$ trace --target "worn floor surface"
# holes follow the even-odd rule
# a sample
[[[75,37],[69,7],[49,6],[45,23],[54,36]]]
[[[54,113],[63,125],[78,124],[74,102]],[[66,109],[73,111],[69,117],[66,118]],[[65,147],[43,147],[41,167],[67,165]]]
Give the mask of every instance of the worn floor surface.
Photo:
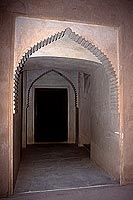
[[[83,147],[78,148],[76,145],[60,144],[58,145],[29,145],[25,151],[24,151],[21,163],[15,189],[15,193],[21,193],[31,191],[40,191],[60,189],[67,188],[71,188],[84,187],[96,185],[117,184],[115,180],[110,177],[102,170],[89,160],[89,152]]]

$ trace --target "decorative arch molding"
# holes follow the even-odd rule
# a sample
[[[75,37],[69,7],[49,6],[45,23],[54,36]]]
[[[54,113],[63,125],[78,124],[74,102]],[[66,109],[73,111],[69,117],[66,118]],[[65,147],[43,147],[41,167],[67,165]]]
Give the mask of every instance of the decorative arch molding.
[[[62,73],[54,69],[52,69],[47,71],[46,71],[40,75],[35,79],[33,80],[28,90],[27,100],[27,104],[26,108],[28,108],[30,103],[29,99],[30,97],[30,93],[31,89],[35,82],[44,76],[52,72],[56,73],[58,75],[67,81],[71,86],[74,92],[74,96],[75,108],[78,108],[77,101],[77,91],[75,86],[71,80],[66,76]]]
[[[18,110],[18,92],[19,78],[24,66],[27,61],[31,56],[34,53],[43,47],[44,47],[66,36],[80,45],[84,48],[85,48],[89,51],[95,56],[97,57],[97,58],[101,63],[107,75],[109,80],[110,94],[110,107],[112,111],[118,111],[118,81],[116,73],[112,65],[112,64],[106,55],[97,47],[90,42],[86,40],[81,36],[72,31],[70,28],[66,28],[64,31],[56,33],[56,34],[49,37],[48,38],[41,41],[29,49],[24,55],[20,61],[20,62],[16,70],[15,69],[14,82],[14,96],[13,94],[14,100],[14,111],[17,112]]]
[[[75,120],[76,118],[75,124],[76,130],[75,139],[75,143],[78,144],[79,138],[79,125],[78,127],[79,119],[79,111],[77,101],[77,91],[75,86],[71,80],[66,76],[62,73],[57,70],[53,69],[49,70],[44,72],[32,81],[28,90],[27,99],[26,114],[26,139],[27,137],[27,110],[29,106],[30,100],[29,102],[30,97],[30,93],[31,89],[35,82],[44,76],[52,72],[56,73],[58,75],[66,80],[71,86],[74,92],[74,96],[75,106],[76,111],[75,115],[76,113]]]

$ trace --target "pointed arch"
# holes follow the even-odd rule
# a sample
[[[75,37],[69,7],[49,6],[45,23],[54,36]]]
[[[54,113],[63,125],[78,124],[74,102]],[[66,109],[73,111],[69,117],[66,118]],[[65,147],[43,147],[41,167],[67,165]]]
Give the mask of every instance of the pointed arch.
[[[52,72],[54,72],[61,77],[63,77],[71,86],[74,92],[75,99],[74,97],[75,105],[76,109],[78,107],[77,102],[77,91],[75,86],[71,80],[66,76],[62,73],[57,70],[53,69],[49,70],[44,72],[35,79],[33,81],[30,86],[28,90],[27,99],[27,104],[26,108],[30,107],[29,106],[29,101],[30,93],[31,89],[35,82],[44,76]]]
[[[16,70],[15,69],[14,82],[14,111],[17,112],[18,110],[18,90],[19,78],[24,66],[27,61],[31,56],[33,54],[37,51],[43,47],[44,47],[66,36],[80,45],[84,48],[85,48],[89,51],[95,56],[97,57],[97,58],[101,63],[103,67],[104,68],[109,80],[110,98],[110,102],[111,110],[116,111],[118,111],[118,81],[116,73],[112,65],[112,64],[108,58],[100,49],[90,42],[86,40],[81,36],[72,31],[70,28],[66,28],[64,31],[56,33],[56,34],[49,37],[38,43],[31,48],[25,53],[20,62]]]
[[[74,92],[74,96],[75,108],[76,114],[75,112],[76,116],[75,117],[76,121],[75,119],[76,134],[75,143],[78,144],[79,138],[79,124],[78,126],[79,120],[79,111],[77,101],[77,91],[75,86],[71,80],[69,78],[59,71],[54,69],[52,69],[44,72],[35,79],[34,79],[30,85],[29,89],[28,90],[27,99],[26,114],[26,136],[27,134],[27,112],[29,105],[30,101],[29,103],[30,93],[31,89],[35,82],[44,76],[52,72],[56,73],[58,75],[66,80],[71,86]]]

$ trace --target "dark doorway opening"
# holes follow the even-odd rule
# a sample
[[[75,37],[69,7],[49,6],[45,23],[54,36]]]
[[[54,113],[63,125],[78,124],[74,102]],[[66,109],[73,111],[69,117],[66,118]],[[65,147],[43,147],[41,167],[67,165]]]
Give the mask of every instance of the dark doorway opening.
[[[68,138],[68,98],[67,89],[57,88],[36,88],[35,91],[35,137],[35,142],[67,142]]]

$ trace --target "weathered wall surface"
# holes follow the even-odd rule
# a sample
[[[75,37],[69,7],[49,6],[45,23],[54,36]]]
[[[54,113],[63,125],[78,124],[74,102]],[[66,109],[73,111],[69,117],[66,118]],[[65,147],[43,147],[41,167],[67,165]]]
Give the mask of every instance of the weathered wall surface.
[[[110,90],[109,89],[109,82],[108,77],[105,73],[103,69],[104,68],[98,68],[93,74],[91,77],[91,98],[90,103],[91,135],[91,159],[93,160],[110,174],[119,180],[120,176],[120,149],[119,140],[120,136],[119,134],[120,130],[119,129],[119,117],[118,112],[114,111],[111,111],[110,107],[109,94]]]
[[[133,144],[133,132],[132,134],[133,126],[133,78],[132,80],[133,74],[133,70],[132,66],[133,60],[133,36],[132,38],[133,32],[133,11],[132,13],[128,12],[123,20],[123,26],[120,27],[119,34],[119,41],[120,47],[119,45],[120,53],[120,64],[121,68],[120,73],[121,77],[120,88],[121,94],[120,98],[121,104],[121,115],[121,134],[122,142],[121,157],[122,155],[121,168],[122,171],[121,176],[121,181],[126,184],[132,182],[133,182]]]
[[[3,48],[0,48],[0,90],[1,94],[0,99],[0,160],[0,196],[9,194],[12,189],[11,183],[12,181],[12,153],[11,155],[12,147],[12,139],[13,118],[12,111],[13,113],[12,104],[13,69],[13,52],[14,54],[13,39],[15,34],[14,29],[14,18],[17,16],[21,16],[26,15],[31,17],[52,19],[57,20],[72,21],[89,24],[107,26],[114,27],[118,27],[119,30],[118,35],[118,63],[120,63],[120,101],[121,139],[121,181],[123,184],[133,182],[133,145],[132,147],[133,140],[133,136],[132,132],[133,128],[133,123],[132,116],[133,110],[132,106],[133,82],[132,76],[133,72],[132,65],[133,58],[132,54],[133,40],[133,30],[132,25],[133,13],[132,11],[133,5],[132,1],[122,0],[113,1],[99,0],[80,1],[82,0],[61,1],[57,0],[54,4],[53,1],[45,1],[41,0],[37,1],[33,0],[25,1],[26,0],[18,1],[10,0],[0,1],[0,46]],[[29,34],[27,38],[31,38]],[[102,49],[102,46],[97,45]],[[107,57],[110,57],[109,53]]]
[[[19,93],[18,97],[19,99],[18,108],[18,112],[12,117],[14,117],[13,119],[14,125],[13,123],[14,128],[13,143],[13,153],[14,157],[13,164],[14,168],[13,171],[14,183],[14,185],[17,177],[20,161],[21,155],[22,143],[21,145],[22,131],[22,97],[21,90],[22,84],[21,86],[22,80],[22,74],[21,76],[19,86]]]
[[[13,114],[11,118],[10,114],[12,110],[13,109],[9,106],[12,105],[11,100],[12,95],[10,91],[11,91],[12,86],[11,81],[10,79],[13,74],[12,73],[13,66],[11,60],[11,56],[13,56],[11,51],[12,47],[12,43],[11,39],[12,35],[12,21],[10,13],[7,15],[6,11],[0,11],[0,62],[0,196],[3,196],[8,194],[9,190],[9,184],[10,180],[9,175],[10,177],[9,171],[9,157],[11,160],[10,153],[12,147],[8,145],[10,143],[9,139],[9,135],[13,132],[9,130],[9,126],[12,130],[13,126],[12,121]],[[12,173],[12,169],[11,171],[10,173]]]

